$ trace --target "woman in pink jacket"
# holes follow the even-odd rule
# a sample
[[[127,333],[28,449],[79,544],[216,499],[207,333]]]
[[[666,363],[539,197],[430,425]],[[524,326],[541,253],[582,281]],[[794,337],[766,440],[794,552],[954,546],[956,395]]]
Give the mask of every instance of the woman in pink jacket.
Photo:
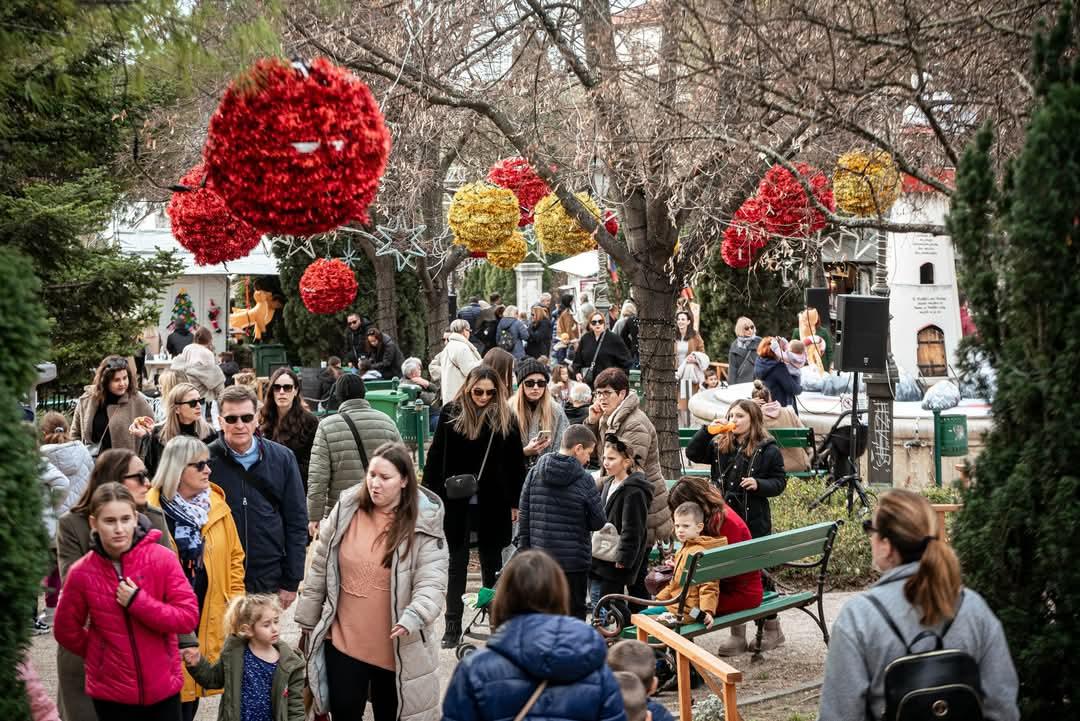
[[[89,521],[93,533],[92,550],[73,565],[66,579],[55,618],[54,635],[61,645],[86,660],[86,693],[93,701],[99,721],[176,721],[180,720],[180,692],[183,682],[176,634],[193,632],[200,617],[196,598],[173,552],[157,544],[160,532],[139,516],[132,494],[120,483],[106,483],[96,489],[91,497]]]

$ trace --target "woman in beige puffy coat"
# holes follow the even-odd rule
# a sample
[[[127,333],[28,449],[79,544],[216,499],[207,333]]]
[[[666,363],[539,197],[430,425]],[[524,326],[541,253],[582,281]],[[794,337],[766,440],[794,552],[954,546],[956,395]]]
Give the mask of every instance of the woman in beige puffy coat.
[[[751,398],[762,410],[764,425],[767,431],[776,428],[801,428],[805,426],[791,406],[782,406],[772,398],[771,392],[762,380],[754,380]],[[806,449],[794,447],[779,448],[784,461],[784,470],[789,473],[804,472],[810,470],[810,458]]]
[[[301,648],[308,656],[308,678],[316,711],[338,718],[361,718],[370,699],[376,718],[395,718],[401,721],[434,721],[440,717],[438,665],[434,624],[443,610],[448,574],[448,552],[443,529],[443,504],[435,494],[419,487],[409,451],[400,443],[382,445],[373,453],[365,482],[345,492],[322,524],[295,617],[302,629]]]

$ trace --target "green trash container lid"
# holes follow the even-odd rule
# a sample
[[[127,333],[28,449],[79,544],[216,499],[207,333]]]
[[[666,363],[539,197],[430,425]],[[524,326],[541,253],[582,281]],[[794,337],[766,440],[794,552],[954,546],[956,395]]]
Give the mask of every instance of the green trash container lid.
[[[941,415],[940,420],[940,455],[945,456],[966,456],[968,451],[967,415]]]
[[[365,398],[373,408],[387,415],[396,421],[397,419],[397,411],[399,403],[407,399],[407,394],[393,390],[370,390],[365,394]]]

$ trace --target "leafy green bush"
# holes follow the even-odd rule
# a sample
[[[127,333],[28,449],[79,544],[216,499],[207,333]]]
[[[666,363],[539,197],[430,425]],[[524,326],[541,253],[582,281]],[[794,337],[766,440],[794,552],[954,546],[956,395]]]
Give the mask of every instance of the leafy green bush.
[[[840,493],[834,494],[829,503],[808,511],[808,506],[823,490],[822,481],[811,479],[790,478],[786,490],[781,496],[770,499],[773,533],[791,530],[823,522],[840,519],[844,520],[834,545],[829,565],[828,584],[833,588],[851,589],[864,587],[877,576],[872,569],[870,549],[865,538],[858,517],[847,520],[845,500]],[[806,587],[816,581],[816,576],[807,571],[784,569],[774,574],[781,583]]]

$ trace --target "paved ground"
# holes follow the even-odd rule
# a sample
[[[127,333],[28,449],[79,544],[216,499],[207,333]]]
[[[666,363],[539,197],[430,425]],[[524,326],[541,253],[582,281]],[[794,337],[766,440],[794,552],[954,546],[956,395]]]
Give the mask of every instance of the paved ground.
[[[800,612],[792,611],[781,615],[783,629],[788,641],[785,645],[767,654],[762,662],[752,664],[750,654],[727,660],[744,673],[744,681],[739,688],[739,699],[744,701],[814,682],[822,677],[825,651],[820,632],[810,618]],[[745,721],[786,721],[793,718],[808,719],[807,712],[817,708],[813,690],[763,703],[740,707]],[[56,645],[51,635],[34,637],[32,648],[33,661],[47,688],[55,697],[56,689]],[[444,691],[457,662],[452,651],[441,651],[440,684]],[[825,609],[830,625],[850,593],[833,593],[826,596]],[[197,719],[201,721],[213,721],[217,714],[217,698],[209,698],[202,702]],[[283,621],[285,640],[296,644],[300,631],[292,619],[292,612],[287,612]],[[699,639],[699,645],[713,651],[728,631],[720,631]],[[674,692],[660,696],[660,700],[677,714],[677,705]],[[709,695],[708,689],[704,687],[694,692],[695,703]],[[470,579],[470,591],[479,586],[479,578]],[[437,634],[442,635],[441,619],[437,627]],[[365,718],[371,719],[370,709]]]

